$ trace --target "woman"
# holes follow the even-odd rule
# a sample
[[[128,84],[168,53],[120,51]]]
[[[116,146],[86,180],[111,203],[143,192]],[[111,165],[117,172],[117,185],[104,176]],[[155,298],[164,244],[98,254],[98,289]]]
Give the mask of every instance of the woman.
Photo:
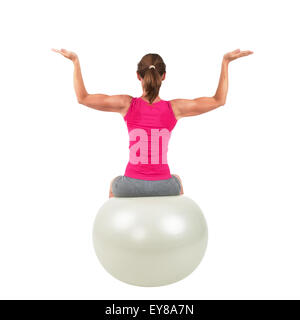
[[[214,96],[191,99],[176,99],[168,101],[162,100],[159,96],[160,86],[166,75],[166,65],[159,54],[147,54],[138,62],[137,78],[141,81],[143,93],[140,97],[133,97],[125,94],[119,95],[89,94],[86,90],[83,82],[79,60],[76,53],[62,49],[51,49],[69,59],[74,63],[74,86],[78,102],[83,105],[99,110],[120,113],[127,124],[130,141],[129,145],[130,153],[129,161],[124,174],[116,177],[110,182],[109,197],[128,197],[151,196],[162,196],[183,194],[182,182],[179,176],[175,174],[170,174],[167,158],[168,143],[172,132],[178,120],[184,117],[195,116],[225,105],[228,88],[228,64],[235,59],[252,54],[252,51],[242,51],[238,49],[228,53],[223,56],[221,72],[218,87]]]

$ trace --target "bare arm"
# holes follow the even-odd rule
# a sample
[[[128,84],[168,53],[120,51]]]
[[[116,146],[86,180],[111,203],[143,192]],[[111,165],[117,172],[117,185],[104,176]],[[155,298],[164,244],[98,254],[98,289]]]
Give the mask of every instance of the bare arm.
[[[176,118],[177,120],[183,117],[194,116],[210,111],[225,104],[228,90],[228,68],[229,62],[243,56],[253,53],[252,51],[241,51],[238,49],[228,53],[223,56],[221,68],[221,72],[217,89],[215,95],[211,97],[202,97],[194,99],[179,99],[171,100],[171,104]]]
[[[228,90],[228,68],[229,62],[227,59],[223,58],[222,63],[220,76],[218,86],[215,94],[213,98],[214,98],[217,103],[217,106],[221,106],[225,104]]]
[[[89,94],[83,98],[78,102],[81,104],[97,110],[111,112],[115,112],[119,113],[124,117],[127,112],[129,108],[132,97],[133,96],[123,94],[117,95],[94,94]]]
[[[88,93],[85,87],[82,76],[80,63],[78,57],[77,57],[72,60],[74,65],[73,79],[73,83],[77,99],[78,102],[80,103],[84,97],[85,97],[89,94]]]
[[[74,65],[73,82],[76,95],[78,103],[101,111],[118,112],[124,117],[129,107],[132,97],[128,95],[123,94],[117,95],[95,94],[89,94],[86,89],[83,81],[79,59],[76,53],[63,49],[60,50],[54,49],[51,50],[61,54],[72,61]]]
[[[90,94],[86,91],[82,77],[80,65],[78,57],[74,61],[74,72],[73,77],[74,87],[76,94],[78,103],[101,111],[113,112],[117,112],[124,116],[128,110],[132,97],[128,95],[123,94],[117,95],[95,94]]]

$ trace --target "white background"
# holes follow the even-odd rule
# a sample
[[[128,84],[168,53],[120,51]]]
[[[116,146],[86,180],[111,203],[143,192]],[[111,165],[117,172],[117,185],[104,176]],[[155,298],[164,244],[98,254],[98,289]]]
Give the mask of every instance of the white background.
[[[53,1],[1,1],[0,10],[1,46],[0,73],[1,91],[0,128],[0,299],[265,299],[300,299],[300,267],[299,134],[299,26],[298,1],[120,1]],[[93,93],[142,95],[141,85],[136,76],[137,63],[145,53],[160,53],[167,66],[167,75],[160,92],[161,99],[190,98],[213,95],[217,87],[223,54],[236,49],[255,51],[253,55],[233,61],[229,66],[229,90],[225,106],[199,116],[179,120],[169,145],[169,164],[172,172],[180,175],[183,181],[185,194],[197,202],[205,214],[209,230],[209,241],[206,254],[200,265],[189,277],[172,285],[155,288],[144,288],[128,285],[111,277],[98,262],[92,244],[92,226],[99,207],[107,200],[109,183],[117,175],[123,174],[128,160],[128,138],[126,125],[119,114],[94,110],[77,103],[73,85],[73,66],[71,61],[52,51],[51,47],[68,49],[78,54],[87,91]]]

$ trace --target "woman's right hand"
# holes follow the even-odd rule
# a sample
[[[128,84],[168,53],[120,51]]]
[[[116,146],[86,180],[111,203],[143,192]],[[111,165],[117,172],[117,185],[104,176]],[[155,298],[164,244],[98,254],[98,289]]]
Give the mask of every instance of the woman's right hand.
[[[65,49],[60,49],[62,50],[52,48],[51,50],[55,52],[60,53],[60,54],[74,62],[74,61],[79,58],[78,57],[76,53],[71,51],[69,51]]]
[[[240,49],[237,49],[231,52],[229,52],[225,54],[224,53],[223,60],[229,63],[230,62],[236,59],[245,56],[249,56],[247,55],[253,54],[253,51],[248,50],[246,51],[240,51]]]

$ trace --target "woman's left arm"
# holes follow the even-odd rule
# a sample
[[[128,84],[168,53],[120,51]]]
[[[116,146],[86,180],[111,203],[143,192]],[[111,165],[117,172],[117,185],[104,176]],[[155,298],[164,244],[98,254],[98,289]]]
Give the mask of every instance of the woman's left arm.
[[[78,103],[100,111],[115,112],[119,113],[123,116],[125,115],[129,106],[132,97],[128,95],[123,94],[117,95],[95,94],[90,94],[86,91],[83,80],[79,61],[78,57],[73,60],[74,66],[74,75],[73,77],[74,87],[76,94]]]
[[[72,59],[74,66],[73,79],[73,83],[77,99],[77,100],[80,104],[81,102],[88,94],[88,93],[85,87],[82,76],[80,62],[79,63],[79,59],[77,56],[73,59]]]
[[[79,59],[76,53],[64,49],[58,50],[53,48],[52,51],[57,52],[61,54],[72,61],[74,65],[73,82],[76,95],[78,103],[102,111],[118,112],[123,116],[126,114],[132,98],[131,96],[123,94],[117,95],[95,94],[89,94],[86,89],[83,81]]]

